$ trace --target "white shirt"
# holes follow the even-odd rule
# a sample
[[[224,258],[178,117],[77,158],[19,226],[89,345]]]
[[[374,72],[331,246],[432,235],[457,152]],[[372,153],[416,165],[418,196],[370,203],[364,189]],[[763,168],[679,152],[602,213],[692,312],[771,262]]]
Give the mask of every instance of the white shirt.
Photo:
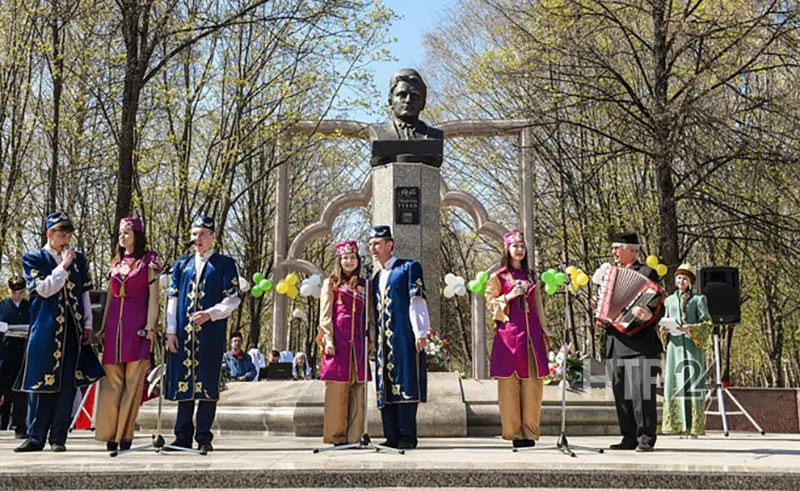
[[[239,296],[225,297],[221,302],[203,311],[209,314],[212,322],[225,319],[231,315],[241,303]],[[177,297],[170,297],[168,302],[167,313],[167,330],[168,334],[175,334],[177,331]],[[212,248],[203,254],[196,252],[195,257],[195,263],[196,284],[200,283],[202,273],[206,264],[215,251]]]
[[[64,288],[67,278],[67,274],[62,264],[63,260],[62,254],[53,249],[48,243],[43,247],[53,258],[56,262],[57,266],[49,276],[37,284],[36,290],[39,295],[44,298],[48,298],[56,294]],[[84,314],[83,312],[84,329],[92,329],[92,321],[93,317],[89,292],[84,292],[82,301]]]
[[[421,339],[426,338],[430,327],[430,323],[426,300],[420,296],[416,296],[411,299],[409,307],[409,315],[412,328],[417,339]],[[391,270],[397,259],[392,255],[387,262],[383,264],[378,272],[380,293],[383,296],[387,286],[389,277]]]

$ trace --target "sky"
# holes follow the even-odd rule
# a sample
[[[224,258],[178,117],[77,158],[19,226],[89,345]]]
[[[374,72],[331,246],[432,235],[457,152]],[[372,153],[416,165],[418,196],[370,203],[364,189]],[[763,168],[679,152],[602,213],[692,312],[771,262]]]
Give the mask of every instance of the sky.
[[[392,9],[400,18],[392,26],[392,35],[398,40],[388,47],[396,61],[373,63],[374,79],[379,89],[384,92],[388,90],[388,83],[392,74],[399,68],[420,68],[424,62],[423,40],[425,33],[433,29],[440,18],[439,14],[444,8],[456,4],[458,0],[384,0],[385,5]],[[352,119],[372,123],[380,121],[382,117],[359,111],[351,115]]]

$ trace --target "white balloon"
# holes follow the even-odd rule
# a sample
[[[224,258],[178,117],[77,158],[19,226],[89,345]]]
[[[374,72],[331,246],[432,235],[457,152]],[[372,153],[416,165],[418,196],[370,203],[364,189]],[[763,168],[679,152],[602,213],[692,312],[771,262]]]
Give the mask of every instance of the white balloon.
[[[464,296],[467,292],[466,287],[462,284],[457,284],[454,289],[454,293],[459,296]]]
[[[452,273],[447,273],[444,279],[445,279],[446,286],[447,285],[452,285],[456,282],[455,281],[456,276]]]
[[[454,290],[452,285],[448,285],[444,290],[444,294],[446,298],[452,298],[455,294]]]
[[[239,275],[238,281],[239,279],[239,288],[241,292],[246,292],[250,290],[251,286],[249,282],[243,277]]]
[[[465,278],[460,276],[456,276],[456,284],[459,285],[464,285],[465,283]]]
[[[311,285],[314,286],[320,285],[322,280],[321,276],[317,274],[315,274],[308,278],[308,279]]]
[[[312,294],[313,288],[312,286],[306,283],[305,283],[301,285],[299,292],[301,296],[306,297],[310,296]]]
[[[306,316],[305,312],[299,309],[295,309],[292,313],[293,318],[301,319],[305,320]]]
[[[321,296],[321,287],[319,286],[315,287],[312,287],[312,296],[317,299],[319,299]]]

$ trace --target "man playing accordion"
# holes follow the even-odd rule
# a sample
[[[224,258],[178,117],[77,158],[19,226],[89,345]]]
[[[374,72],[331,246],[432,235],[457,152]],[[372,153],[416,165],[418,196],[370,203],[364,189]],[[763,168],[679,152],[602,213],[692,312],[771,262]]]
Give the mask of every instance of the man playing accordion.
[[[650,283],[656,294],[644,304],[630,309],[633,319],[624,329],[614,325],[606,318],[598,317],[597,323],[605,329],[605,356],[611,378],[622,441],[611,446],[611,450],[635,450],[639,452],[648,452],[653,450],[656,439],[657,418],[655,384],[660,367],[660,358],[663,348],[657,332],[657,324],[664,314],[663,304],[665,296],[661,289]],[[639,241],[636,233],[619,233],[612,238],[611,253],[618,267],[636,271],[655,284],[659,279],[657,272],[637,260]],[[600,278],[595,280],[599,283],[604,280]],[[595,276],[602,275],[600,269]]]

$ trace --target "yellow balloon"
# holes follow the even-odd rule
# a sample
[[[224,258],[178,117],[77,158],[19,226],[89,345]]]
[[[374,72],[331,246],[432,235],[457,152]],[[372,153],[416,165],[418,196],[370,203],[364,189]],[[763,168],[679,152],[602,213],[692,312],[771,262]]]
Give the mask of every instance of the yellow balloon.
[[[293,286],[292,286],[287,290],[286,294],[289,298],[294,299],[297,297],[298,293],[298,289]]]
[[[280,280],[276,287],[276,290],[278,294],[286,294],[289,288],[289,286],[284,280]]]
[[[650,268],[655,269],[657,268],[659,264],[659,260],[657,256],[653,255],[649,255],[646,259],[646,263]]]
[[[668,272],[668,268],[666,265],[662,264],[658,264],[656,268],[657,274],[661,277],[665,276]]]
[[[576,279],[577,284],[582,287],[585,286],[589,283],[589,277],[583,272],[581,272]]]
[[[576,267],[572,266],[568,266],[566,269],[566,273],[571,277],[574,275],[576,275],[578,270]]]
[[[292,286],[296,285],[297,281],[299,280],[298,276],[294,273],[290,273],[285,279],[286,283],[290,286]]]

